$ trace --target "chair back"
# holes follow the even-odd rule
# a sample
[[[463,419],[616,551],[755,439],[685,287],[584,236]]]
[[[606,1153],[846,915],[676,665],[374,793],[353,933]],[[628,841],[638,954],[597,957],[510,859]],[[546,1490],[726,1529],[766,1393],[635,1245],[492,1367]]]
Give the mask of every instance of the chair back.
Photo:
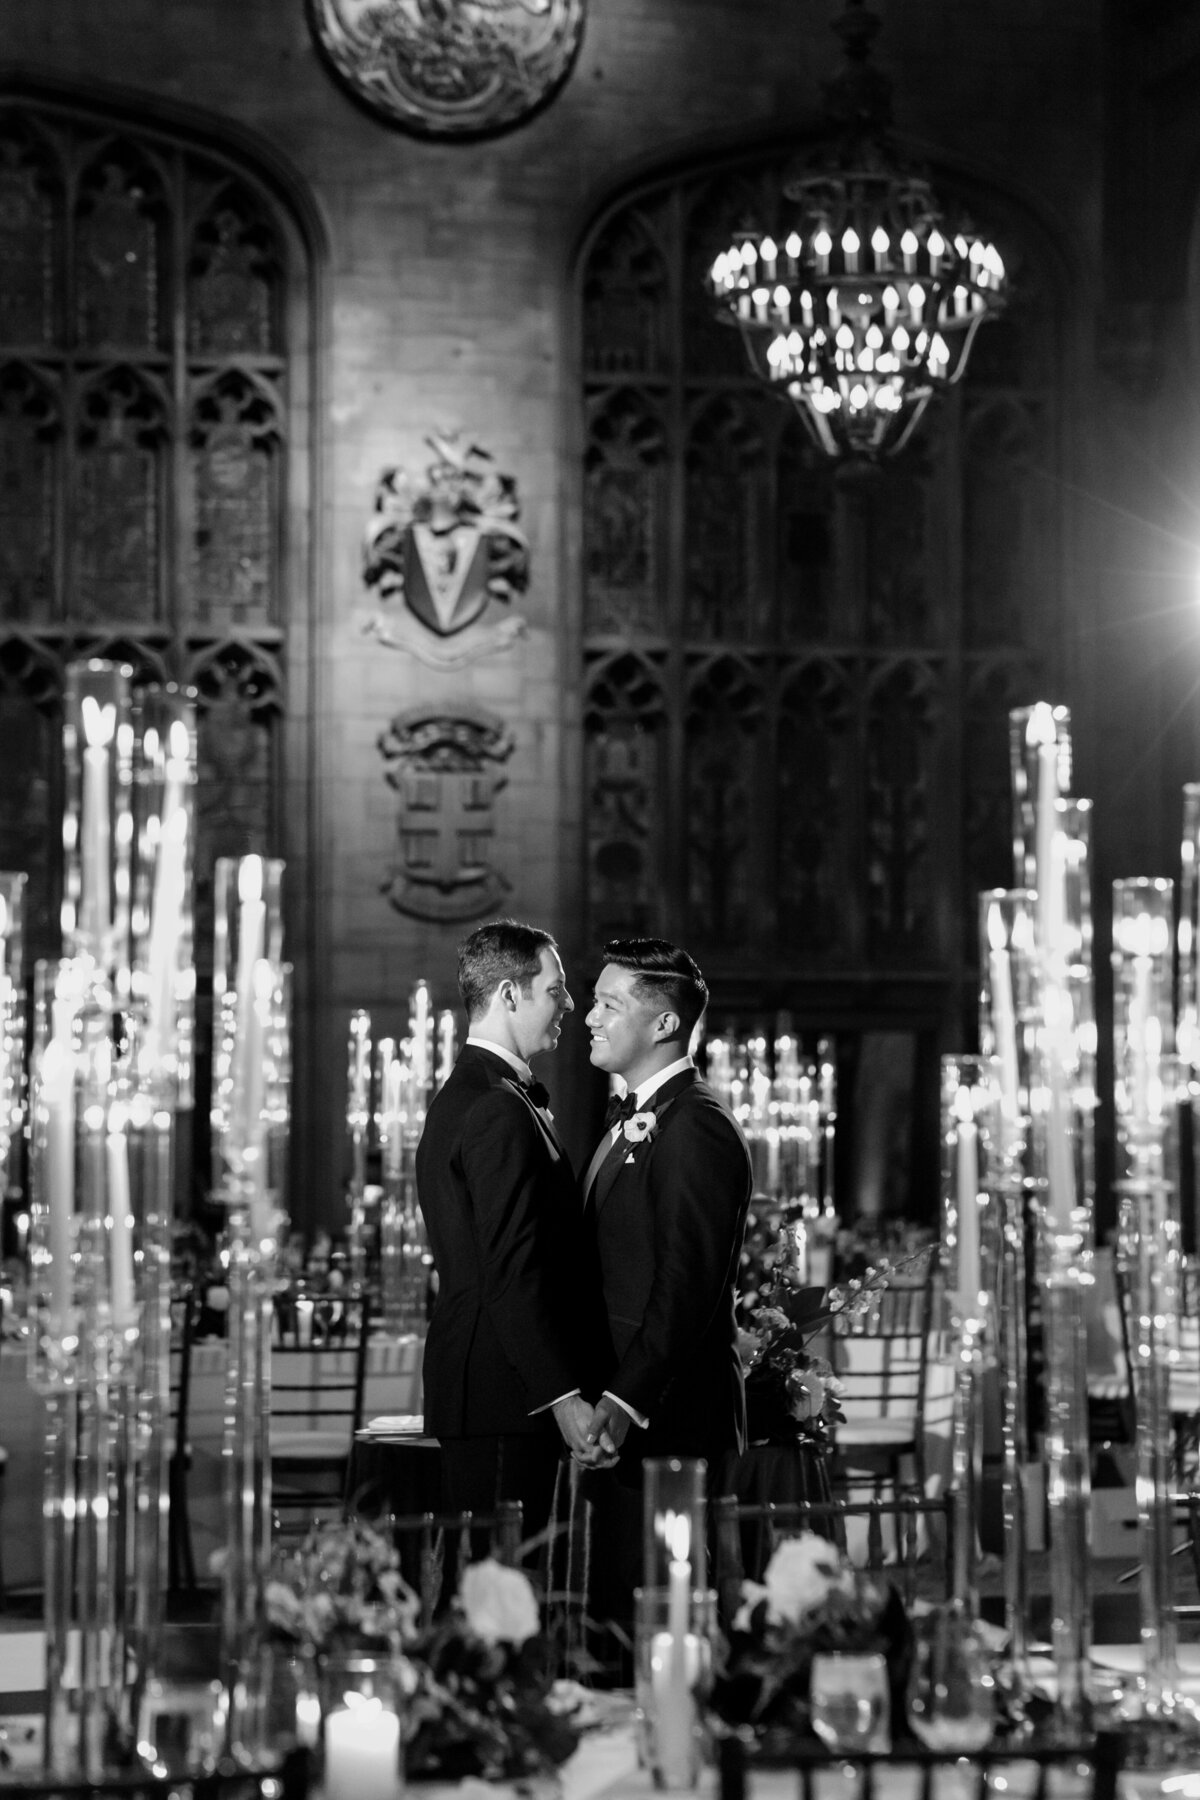
[[[399,1553],[402,1575],[419,1598],[421,1628],[429,1626],[449,1605],[456,1591],[461,1573],[469,1563],[489,1556],[513,1567],[519,1563],[523,1528],[521,1503],[514,1501],[499,1502],[494,1513],[429,1513],[391,1518],[380,1522],[380,1529],[390,1530]]]
[[[295,1316],[277,1318],[278,1341],[272,1345],[269,1437],[272,1478],[272,1505],[280,1523],[289,1515],[300,1515],[305,1528],[315,1513],[341,1507],[354,1435],[362,1425],[371,1303],[366,1293],[337,1299],[336,1329],[307,1330],[308,1318],[297,1328]]]
[[[809,1530],[834,1541],[857,1567],[885,1575],[896,1585],[906,1606],[918,1597],[936,1602],[953,1597],[953,1496],[931,1498],[902,1494],[867,1500],[802,1500],[783,1502],[741,1502],[733,1494],[714,1499],[716,1584],[723,1618],[732,1620],[740,1600],[743,1579],[759,1581],[779,1542]]]
[[[932,1329],[936,1258],[930,1257],[920,1281],[890,1286],[872,1295],[867,1306],[833,1315],[829,1357],[843,1389],[839,1402],[846,1422],[835,1429],[835,1442],[841,1469],[866,1468],[874,1472],[877,1486],[882,1473],[899,1489],[902,1456],[911,1459],[914,1492],[924,1490],[924,1420],[930,1333]]]
[[[826,1751],[812,1740],[798,1740],[789,1758],[796,1777],[795,1800],[825,1800],[833,1792],[854,1794],[857,1800],[882,1800],[895,1788],[898,1775],[912,1773],[901,1789],[908,1800],[937,1800],[951,1792],[965,1800],[1009,1800],[1014,1791],[1027,1800],[1045,1800],[1068,1793],[1076,1800],[1116,1800],[1119,1776],[1124,1757],[1124,1740],[1117,1732],[1101,1732],[1079,1744],[995,1746],[965,1755],[960,1749],[937,1751],[907,1744],[899,1751]],[[719,1800],[754,1800],[752,1765],[745,1738],[733,1731],[717,1740]],[[780,1771],[776,1764],[765,1778],[777,1793]]]

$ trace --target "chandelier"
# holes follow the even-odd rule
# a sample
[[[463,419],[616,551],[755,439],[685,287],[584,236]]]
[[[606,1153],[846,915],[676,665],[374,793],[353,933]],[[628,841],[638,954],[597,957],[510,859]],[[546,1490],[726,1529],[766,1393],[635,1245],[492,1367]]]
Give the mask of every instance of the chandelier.
[[[964,374],[975,331],[1005,302],[1005,264],[993,244],[978,234],[965,214],[940,203],[923,173],[900,162],[890,143],[890,82],[869,64],[869,47],[880,22],[857,0],[851,0],[834,27],[846,47],[847,67],[825,90],[831,132],[817,156],[786,177],[774,230],[741,229],[716,257],[707,280],[721,321],[737,324],[758,378],[794,402],[817,445],[827,456],[876,458],[896,452],[907,442],[931,398]]]

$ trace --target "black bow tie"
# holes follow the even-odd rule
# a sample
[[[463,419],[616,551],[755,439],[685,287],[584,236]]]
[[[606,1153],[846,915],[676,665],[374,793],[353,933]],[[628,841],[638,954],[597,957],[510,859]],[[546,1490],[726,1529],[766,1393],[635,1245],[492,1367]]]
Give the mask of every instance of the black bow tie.
[[[604,1130],[610,1130],[614,1126],[632,1117],[638,1111],[635,1094],[631,1091],[623,1098],[614,1095],[609,1098],[604,1118]]]
[[[535,1080],[525,1088],[526,1095],[535,1107],[542,1110],[547,1110],[549,1106],[549,1092],[542,1082]]]

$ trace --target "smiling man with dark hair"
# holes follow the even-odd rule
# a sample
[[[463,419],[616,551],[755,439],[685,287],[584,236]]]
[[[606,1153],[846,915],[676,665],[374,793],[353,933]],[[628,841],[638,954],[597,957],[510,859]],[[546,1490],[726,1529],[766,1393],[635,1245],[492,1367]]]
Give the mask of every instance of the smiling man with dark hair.
[[[606,1453],[619,1452],[615,1474],[589,1477],[595,1509],[594,1613],[628,1629],[634,1586],[640,1579],[642,1462],[648,1456],[696,1456],[716,1467],[723,1454],[745,1447],[745,1399],[734,1312],[736,1281],[751,1189],[750,1159],[741,1131],[698,1075],[689,1048],[708,997],[703,975],[688,953],[662,939],[631,939],[608,942],[587,1021],[593,1065],[624,1080],[627,1097],[611,1118],[583,1178],[583,1216],[589,1264],[598,1272],[608,1331],[609,1364],[588,1436]]]

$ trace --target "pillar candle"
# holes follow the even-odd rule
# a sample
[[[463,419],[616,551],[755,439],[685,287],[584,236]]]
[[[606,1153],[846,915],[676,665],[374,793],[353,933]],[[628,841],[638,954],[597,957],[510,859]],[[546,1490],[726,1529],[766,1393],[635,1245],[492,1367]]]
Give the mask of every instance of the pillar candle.
[[[1055,888],[1058,872],[1054,850],[1058,793],[1057,735],[1052,708],[1046,703],[1039,703],[1032,709],[1028,727],[1029,735],[1037,744],[1037,779],[1035,841],[1038,931],[1039,947],[1044,954],[1057,949]]]
[[[328,1713],[325,1720],[324,1788],[326,1800],[394,1800],[401,1793],[399,1720],[395,1713],[386,1711],[378,1700],[359,1699],[359,1704]]]
[[[82,699],[81,712],[84,735],[81,840],[81,930],[90,940],[90,947],[99,954],[111,927],[109,780],[109,746],[115,726],[115,708],[111,703],[102,707],[90,694]]]
[[[112,1322],[116,1331],[124,1331],[136,1322],[133,1243],[127,1139],[122,1114],[116,1106],[110,1109],[105,1158],[107,1180],[108,1222],[110,1253],[110,1290]]]
[[[1001,1104],[1006,1126],[1011,1130],[1019,1122],[1019,1081],[1015,1014],[1010,963],[1006,947],[1003,921],[998,907],[988,906],[987,929],[989,944],[988,963],[992,1030],[1000,1066]]]
[[[423,1094],[428,1085],[430,1075],[429,1062],[429,1043],[430,999],[428,986],[422,979],[413,986],[410,1031],[412,1039],[412,1060],[418,1087]]]
[[[43,1053],[40,1081],[46,1133],[42,1166],[43,1180],[42,1200],[47,1210],[47,1239],[50,1258],[49,1295],[52,1329],[61,1337],[68,1328],[73,1287],[72,1264],[72,1226],[74,1211],[75,1165],[74,1119],[74,1054],[71,1039],[71,1013],[62,1003],[54,1003],[55,1030]]]
[[[148,956],[148,1012],[147,1059],[151,1064],[172,1051],[174,1043],[177,963],[186,902],[186,865],[189,821],[184,792],[189,770],[187,758],[188,728],[177,720],[171,725],[171,752],[166,768],[161,826],[157,850],[151,910]]]
[[[437,1073],[437,1084],[439,1088],[444,1084],[452,1070],[455,1058],[455,1021],[453,1011],[446,1009],[440,1014],[438,1024],[439,1058]]]
[[[958,1114],[957,1123],[956,1183],[958,1256],[957,1260],[960,1313],[964,1319],[976,1317],[981,1279],[978,1209],[978,1129],[971,1112],[970,1091],[960,1087],[956,1101]]]

